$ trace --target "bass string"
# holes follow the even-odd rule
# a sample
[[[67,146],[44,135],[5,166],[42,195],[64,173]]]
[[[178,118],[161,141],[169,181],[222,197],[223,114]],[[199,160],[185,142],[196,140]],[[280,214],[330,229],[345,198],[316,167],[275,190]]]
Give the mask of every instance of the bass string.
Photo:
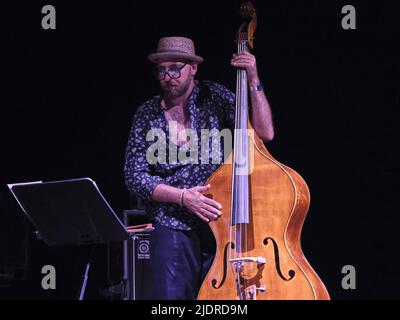
[[[233,224],[234,220],[236,223],[237,219],[235,210],[236,208],[237,198],[235,193],[236,177],[236,162],[237,154],[236,156],[237,148],[234,148],[233,159],[232,181],[232,185],[231,192],[232,190],[231,201],[231,216],[230,231],[229,229],[230,236],[229,243],[232,243]],[[237,69],[236,88],[235,123],[235,129],[238,128],[239,110],[239,106],[240,86],[240,75]],[[237,131],[235,130],[234,135],[234,145],[237,146],[238,139],[237,135]],[[236,231],[235,233],[235,241],[234,258],[236,258],[236,250],[237,252],[236,245],[237,241],[236,236]],[[229,253],[229,259],[232,259],[232,251],[230,248]],[[240,50],[240,46],[238,46],[237,51],[239,54]]]
[[[249,191],[248,178],[246,181],[246,189],[244,195],[246,197],[246,201],[245,202],[246,206],[244,209],[246,212],[247,217],[249,218],[249,210],[248,206],[249,202]],[[244,226],[245,235],[244,233],[245,244],[245,256],[249,255],[248,254],[248,237],[247,239],[248,233],[248,225],[249,224],[245,223]],[[248,150],[247,148],[246,155],[246,175],[248,171],[249,160],[248,155]],[[247,116],[245,120],[244,118],[245,123],[243,123],[243,128],[247,134]],[[247,85],[246,78],[247,75],[245,70],[242,70],[243,76],[246,86]],[[243,42],[242,43],[242,50],[240,51],[245,51],[247,46],[245,41]],[[243,136],[246,140],[246,147],[247,145],[247,135]],[[244,99],[248,99],[247,95],[247,91],[245,95]],[[247,102],[245,105],[246,109],[247,107]],[[246,115],[248,116],[247,114],[248,108],[246,111]]]
[[[240,246],[240,256],[244,252],[244,256],[248,256],[248,227],[247,223],[239,223],[239,230],[238,234]],[[241,109],[247,107],[247,92],[242,92],[242,88],[246,85],[246,75],[247,77],[246,70],[240,69],[240,82],[239,86],[240,90],[239,100],[241,102],[239,106],[239,112],[241,115],[243,111],[247,116],[247,110]],[[242,209],[244,210],[246,215],[249,216],[248,199],[249,194],[248,185],[247,179],[245,185],[240,187],[245,187],[244,192],[239,192],[239,198],[240,202],[245,204]],[[240,137],[240,146],[243,147],[243,143],[247,145],[247,136],[244,134],[247,133],[247,117],[241,117],[240,120],[242,121],[240,125],[241,132]],[[245,51],[247,46],[245,41],[241,41],[239,45],[239,53]],[[246,159],[241,159],[241,161],[245,161],[246,166],[246,170],[248,173],[248,151],[245,154]],[[243,171],[241,174],[243,175]]]
[[[246,257],[248,254],[248,243],[247,239],[248,233],[248,228],[247,224],[237,223],[237,211],[239,207],[238,204],[243,202],[243,197],[249,197],[248,183],[246,183],[246,189],[244,193],[240,192],[236,194],[232,192],[232,204],[231,208],[236,209],[231,211],[230,237],[229,242],[232,243],[233,223],[231,222],[235,221],[235,225],[238,229],[235,233],[235,245],[234,258],[237,258],[244,251]],[[240,120],[248,120],[240,118],[243,99],[247,99],[247,97],[243,97],[242,86],[244,80],[245,82],[246,71],[241,69],[237,69],[236,95],[235,118],[235,129],[243,129],[247,133],[247,123],[241,123]],[[232,190],[237,192],[236,179],[237,174],[236,167],[236,162],[238,158],[239,148],[237,148],[238,145],[242,146],[243,142],[242,138],[242,134],[238,134],[236,130],[234,137],[234,142],[236,147],[234,151],[234,157],[233,162],[234,166],[232,172]],[[239,53],[246,50],[246,43],[243,41],[239,41],[237,51]],[[245,201],[246,205],[244,209],[247,215],[249,214],[248,201]],[[245,162],[248,167],[248,156],[246,152],[246,157]],[[232,259],[232,254],[230,249],[229,254],[229,258]],[[244,240],[244,248],[243,245],[243,238]]]

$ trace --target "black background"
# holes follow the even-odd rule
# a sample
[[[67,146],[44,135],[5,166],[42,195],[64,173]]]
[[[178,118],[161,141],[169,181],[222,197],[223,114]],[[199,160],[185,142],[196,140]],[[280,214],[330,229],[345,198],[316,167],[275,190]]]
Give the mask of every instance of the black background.
[[[197,53],[205,58],[197,76],[201,79],[213,79],[234,89],[235,71],[230,65],[236,31],[240,23],[238,11],[240,1],[149,1],[128,1],[19,1],[1,5],[1,83],[0,252],[0,264],[21,262],[27,247],[29,267],[25,279],[7,285],[1,282],[0,295],[6,298],[75,299],[86,254],[86,248],[49,248],[32,236],[32,228],[24,219],[6,187],[6,183],[88,177],[94,179],[116,212],[129,207],[129,198],[123,182],[124,153],[132,117],[138,105],[158,92],[158,84],[151,76],[147,54],[153,52],[160,37],[171,35],[187,36],[195,40]],[[266,147],[276,159],[298,171],[307,182],[311,192],[311,207],[302,234],[303,250],[311,264],[323,280],[333,299],[369,299],[400,298],[400,281],[398,251],[398,164],[396,160],[399,96],[399,10],[392,1],[255,1],[259,21],[253,53],[257,56],[259,72],[273,111],[276,136]],[[119,275],[106,272],[106,247],[98,248],[89,289],[88,298],[101,298],[97,291]],[[42,291],[40,268],[46,264],[54,264],[57,270],[57,290]],[[357,9],[357,30],[342,30],[341,7],[352,3]],[[343,290],[341,285],[343,265],[354,265],[357,271],[357,290]],[[56,7],[57,30],[43,30],[41,9],[47,3]],[[112,257],[116,266],[121,258],[116,248]]]

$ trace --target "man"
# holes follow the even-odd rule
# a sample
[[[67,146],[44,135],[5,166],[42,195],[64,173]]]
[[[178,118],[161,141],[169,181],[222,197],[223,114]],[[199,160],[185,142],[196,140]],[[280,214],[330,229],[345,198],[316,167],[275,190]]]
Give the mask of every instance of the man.
[[[195,54],[195,49],[192,40],[182,37],[164,37],[159,40],[157,51],[147,57],[156,65],[155,75],[161,85],[161,94],[147,101],[139,107],[134,117],[126,151],[125,170],[125,177],[127,188],[145,200],[146,211],[153,219],[155,229],[151,236],[151,265],[146,277],[144,299],[195,299],[201,284],[211,265],[215,249],[215,241],[207,223],[218,218],[221,214],[221,204],[202,195],[213,186],[203,184],[221,164],[178,161],[155,163],[149,161],[149,148],[154,142],[148,134],[153,129],[160,129],[166,134],[158,137],[166,146],[165,150],[174,145],[181,150],[187,143],[187,129],[191,129],[200,136],[200,129],[234,129],[235,95],[225,87],[215,82],[195,80],[195,75],[203,58]],[[232,66],[245,69],[247,73],[251,99],[251,111],[252,125],[259,136],[266,142],[272,140],[274,134],[271,111],[258,77],[255,57],[247,52],[233,55],[231,62]],[[170,136],[171,129],[176,133]]]

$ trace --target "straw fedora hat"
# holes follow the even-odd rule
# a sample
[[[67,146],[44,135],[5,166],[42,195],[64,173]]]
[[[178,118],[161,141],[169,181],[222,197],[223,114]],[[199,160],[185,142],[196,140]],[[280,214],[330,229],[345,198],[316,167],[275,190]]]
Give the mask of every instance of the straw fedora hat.
[[[183,59],[192,61],[198,64],[203,63],[203,58],[195,54],[195,49],[193,41],[191,39],[183,37],[164,37],[159,40],[156,52],[149,55],[148,54],[148,58],[151,62],[156,63],[173,59]]]

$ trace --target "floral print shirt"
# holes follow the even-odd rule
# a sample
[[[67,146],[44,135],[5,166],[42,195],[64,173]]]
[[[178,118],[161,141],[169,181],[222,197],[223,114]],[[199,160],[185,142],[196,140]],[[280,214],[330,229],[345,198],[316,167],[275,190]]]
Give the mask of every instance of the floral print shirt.
[[[152,192],[158,184],[165,184],[179,188],[190,188],[196,186],[202,186],[228,155],[224,154],[223,139],[215,140],[209,139],[205,154],[200,142],[194,144],[197,153],[196,157],[190,157],[175,161],[169,161],[171,152],[170,145],[169,128],[170,124],[166,120],[161,104],[161,96],[157,95],[140,106],[134,116],[126,150],[124,172],[126,187],[144,200],[146,211],[157,223],[170,228],[181,230],[203,227],[207,224],[184,207],[174,204],[157,202],[151,199]],[[190,127],[196,133],[199,142],[203,129],[211,130],[216,134],[224,129],[229,129],[233,135],[235,112],[235,95],[223,85],[213,81],[196,81],[194,88],[188,100]],[[161,159],[167,159],[166,163],[159,162],[155,163],[149,162],[147,157],[149,149],[155,142],[165,143],[166,148],[160,148],[153,154]],[[148,133],[151,129],[161,131],[166,135],[160,135],[155,139],[149,139]],[[184,146],[174,146],[179,153],[186,150]],[[212,160],[216,156],[220,159],[219,164]],[[215,141],[220,144],[221,148],[215,148]],[[208,157],[208,163],[201,161]]]

